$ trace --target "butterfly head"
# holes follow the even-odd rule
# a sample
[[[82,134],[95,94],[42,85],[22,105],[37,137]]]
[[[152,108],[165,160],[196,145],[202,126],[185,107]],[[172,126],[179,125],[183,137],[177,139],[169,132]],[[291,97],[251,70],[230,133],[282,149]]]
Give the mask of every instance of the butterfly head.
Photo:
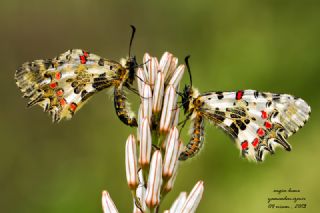
[[[184,108],[184,112],[185,114],[189,111],[189,107],[191,100],[192,102],[193,96],[193,91],[191,85],[185,85],[183,92],[178,95],[180,95],[182,100],[181,99],[183,110]]]
[[[133,84],[133,83],[135,76],[136,71],[135,73],[135,71],[138,66],[139,66],[136,60],[136,58],[134,55],[133,57],[129,57],[126,61],[125,67],[128,71],[128,83]]]
[[[136,30],[136,28],[132,25],[130,25],[132,32],[129,45],[129,56],[127,60],[126,59],[125,67],[129,72],[128,79],[128,83],[133,84],[133,83],[135,76],[135,70],[138,66],[138,64],[135,56],[131,56],[131,50],[132,44]]]

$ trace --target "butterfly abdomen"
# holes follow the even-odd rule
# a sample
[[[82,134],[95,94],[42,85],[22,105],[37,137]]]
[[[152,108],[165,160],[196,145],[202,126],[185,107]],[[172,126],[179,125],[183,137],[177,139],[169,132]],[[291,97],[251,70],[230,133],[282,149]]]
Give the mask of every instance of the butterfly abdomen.
[[[180,154],[179,159],[180,160],[187,160],[187,159],[192,157],[199,152],[203,144],[204,138],[204,120],[203,116],[199,113],[197,113],[195,117],[192,122],[193,122],[193,124],[191,134],[191,138],[189,142],[186,146],[183,152]]]
[[[127,125],[131,126],[131,127],[139,125],[137,123],[136,117],[135,119],[133,112],[130,108],[128,101],[127,103],[127,98],[124,92],[121,87],[115,87],[114,92],[114,104],[116,113],[120,120]]]

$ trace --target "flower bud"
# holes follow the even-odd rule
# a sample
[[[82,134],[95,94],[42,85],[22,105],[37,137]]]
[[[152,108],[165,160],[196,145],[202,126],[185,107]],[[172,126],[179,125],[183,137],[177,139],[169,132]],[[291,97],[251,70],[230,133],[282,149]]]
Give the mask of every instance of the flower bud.
[[[162,105],[164,90],[164,74],[162,72],[158,72],[157,75],[155,82],[153,98],[153,106],[152,108],[154,113],[156,113],[160,112]]]
[[[156,57],[151,57],[147,52],[144,56],[143,61],[145,65],[144,66],[145,72],[146,70],[146,75],[148,79],[148,82],[152,89],[154,88],[155,81],[157,70],[158,72],[158,61]]]
[[[203,181],[198,181],[197,183],[192,190],[186,200],[182,208],[182,211],[180,212],[187,213],[195,212],[199,204],[202,197],[203,192],[204,190],[204,186]]]
[[[151,152],[152,144],[151,132],[148,120],[146,117],[141,124],[140,137],[140,149],[139,162],[142,168],[146,168],[149,165],[150,161]]]
[[[155,151],[152,157],[148,179],[147,189],[146,194],[146,201],[145,199],[146,204],[149,208],[153,208],[157,206],[160,202],[160,192],[162,181],[162,158],[161,153],[158,149],[157,151]]]
[[[143,92],[143,87],[146,81],[145,74],[144,75],[144,70],[142,68],[138,68],[137,70],[136,77],[138,88],[139,94],[142,94]]]
[[[173,85],[175,89],[176,89],[180,82],[183,76],[185,67],[184,65],[180,65],[173,73],[168,84],[171,85]]]
[[[107,191],[103,191],[102,194],[102,202],[103,212],[106,213],[118,213],[118,211],[108,192]]]
[[[166,80],[166,77],[171,65],[171,63],[173,56],[171,53],[165,52],[161,58],[160,60],[159,67],[161,71],[164,75]]]
[[[142,98],[142,118],[147,118],[149,122],[150,123],[151,123],[152,109],[152,94],[151,89],[149,85],[145,84],[143,89]]]
[[[181,192],[177,199],[175,200],[170,209],[170,212],[181,212],[183,206],[187,198],[187,193],[185,192]]]
[[[173,117],[174,119],[173,113],[175,109],[176,103],[175,104],[176,97],[176,93],[174,87],[170,85],[171,86],[167,87],[164,98],[163,108],[162,110],[160,122],[160,132],[168,132],[173,122]]]
[[[175,126],[173,129],[172,127],[169,133],[166,146],[166,150],[164,159],[163,168],[163,177],[164,179],[168,179],[172,176],[174,169],[178,162],[179,148],[180,148],[178,139],[179,135],[178,129]]]
[[[133,135],[130,135],[127,140],[126,145],[126,173],[127,181],[128,185],[131,190],[135,190],[138,184],[137,172],[137,168],[136,149],[136,144],[135,139]]]

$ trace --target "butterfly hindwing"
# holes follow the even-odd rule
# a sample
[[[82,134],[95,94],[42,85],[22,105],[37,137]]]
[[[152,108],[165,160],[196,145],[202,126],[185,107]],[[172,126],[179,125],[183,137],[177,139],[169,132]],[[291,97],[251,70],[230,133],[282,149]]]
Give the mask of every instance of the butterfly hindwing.
[[[74,49],[68,51],[53,59],[37,60],[31,62],[27,62],[17,69],[15,76],[16,82],[22,93],[25,98],[29,98],[28,106],[32,106],[37,104],[41,106],[45,111],[49,112],[52,116],[53,121],[57,122],[64,118],[71,118],[74,113],[81,108],[85,101],[89,99],[91,95],[105,88],[112,86],[118,79],[117,71],[122,67],[119,63],[104,59],[98,56],[79,49]]]
[[[273,153],[276,146],[280,146],[289,151],[291,148],[286,139],[301,128],[308,119],[311,110],[308,104],[303,100],[287,94],[281,94],[265,93],[252,90],[244,90],[235,92],[215,92],[203,94],[198,97],[202,105],[199,110],[204,116],[222,129],[234,138],[238,147],[241,151],[242,155],[250,159],[256,160],[260,161],[264,159],[266,151]]]

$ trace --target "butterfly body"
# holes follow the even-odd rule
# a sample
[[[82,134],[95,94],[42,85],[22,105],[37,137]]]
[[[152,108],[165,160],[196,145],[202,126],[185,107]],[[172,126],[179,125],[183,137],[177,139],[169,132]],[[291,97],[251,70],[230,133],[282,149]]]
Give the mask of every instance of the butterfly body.
[[[199,126],[203,127],[201,118],[205,118],[222,129],[234,139],[243,156],[256,161],[263,161],[266,152],[273,153],[276,146],[282,146],[285,150],[290,151],[291,147],[287,140],[287,138],[297,131],[303,126],[308,119],[311,110],[309,105],[303,100],[287,94],[277,94],[260,92],[253,90],[242,90],[235,92],[210,92],[201,94],[195,89],[187,85],[182,94],[182,101],[185,112],[191,119],[192,123],[192,130],[195,131]],[[199,150],[202,145],[204,139],[203,134],[204,128],[200,128],[200,133],[201,137],[197,137],[195,142],[194,132],[189,143],[181,154],[179,159],[184,160],[195,155]],[[194,143],[201,146],[195,147]]]
[[[114,104],[116,112],[117,115],[122,122],[129,126],[136,126],[138,125],[137,121],[132,113],[128,103],[127,104],[127,99],[125,94],[121,87],[116,87],[114,90]]]
[[[83,105],[92,95],[104,89],[112,87],[120,89],[133,83],[135,69],[132,65],[136,63],[134,58],[128,59],[126,64],[121,64],[114,61],[102,58],[94,54],[78,49],[72,49],[53,59],[40,60],[36,60],[32,62],[27,62],[17,69],[15,76],[16,81],[18,86],[26,98],[29,98],[28,106],[32,106],[36,104],[40,105],[45,111],[50,113],[54,122],[57,122],[64,118],[71,118]],[[124,99],[124,93],[121,94],[120,98]]]
[[[184,151],[184,152],[181,153],[179,157],[180,160],[185,160],[192,157],[198,153],[202,146],[204,141],[204,118],[202,114],[198,112],[199,113],[195,113],[192,119],[191,129],[190,130],[191,138]]]

